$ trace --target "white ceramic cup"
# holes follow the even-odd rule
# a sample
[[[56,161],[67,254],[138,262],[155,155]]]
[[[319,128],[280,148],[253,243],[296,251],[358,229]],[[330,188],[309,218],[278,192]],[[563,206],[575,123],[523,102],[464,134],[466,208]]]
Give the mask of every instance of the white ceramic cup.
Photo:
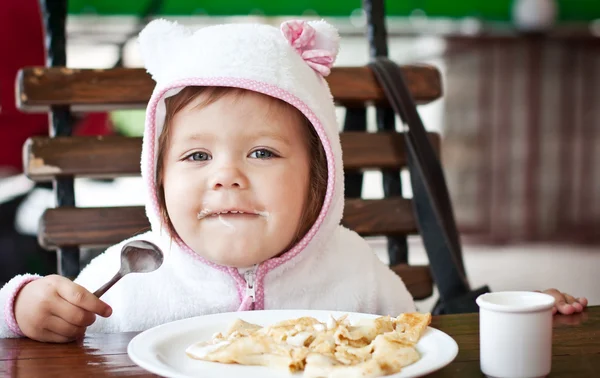
[[[480,364],[482,372],[488,377],[501,378],[534,378],[547,376],[551,370],[552,348],[552,308],[555,302],[552,296],[536,292],[507,292],[486,293],[478,297],[476,301],[480,309],[479,317],[480,323]]]

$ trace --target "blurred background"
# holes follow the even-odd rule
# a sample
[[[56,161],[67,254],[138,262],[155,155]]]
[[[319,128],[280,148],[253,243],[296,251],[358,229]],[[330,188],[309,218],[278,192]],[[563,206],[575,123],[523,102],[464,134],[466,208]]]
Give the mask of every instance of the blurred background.
[[[439,100],[418,108],[427,129],[442,133],[442,160],[464,246],[466,269],[473,287],[488,284],[492,290],[560,288],[577,296],[587,296],[592,304],[600,304],[600,288],[595,276],[600,268],[600,87],[600,0],[461,0],[387,0],[386,5],[389,57],[400,63],[426,63],[435,65],[442,72],[444,96]],[[293,2],[266,0],[143,0],[69,0],[68,5],[67,34],[67,67],[81,68],[141,67],[135,36],[150,19],[162,16],[195,27],[219,23],[254,21],[276,25],[288,18],[325,19],[339,28],[342,37],[337,66],[360,66],[370,61],[365,16],[361,0],[300,0]],[[21,271],[51,272],[55,267],[55,257],[34,245],[38,221],[43,210],[55,204],[50,188],[36,187],[20,175],[20,146],[0,164],[0,196],[2,223],[0,246],[3,256],[0,284]],[[44,65],[40,15],[37,0],[20,0],[19,5],[4,1],[0,8],[0,26],[7,35],[0,37],[0,52],[23,51],[14,64],[0,63],[4,73],[0,76],[1,92],[0,132],[18,146],[26,137],[47,131],[44,117],[11,114],[14,78],[16,65]],[[76,180],[77,206],[140,205],[141,180],[134,178],[122,178],[110,181]],[[79,115],[75,133],[142,135],[144,110]],[[383,198],[380,173],[367,172],[363,192],[365,198]],[[426,263],[427,257],[418,238],[410,239],[410,263]],[[18,121],[32,124],[26,135],[17,138],[6,117],[25,117]],[[386,260],[385,239],[372,238],[371,242],[382,259]],[[374,111],[369,111],[369,128],[376,130]],[[435,296],[419,304],[426,310],[436,300]],[[409,177],[404,175],[405,195],[410,197]],[[8,257],[10,248],[19,250],[19,257]],[[15,234],[24,241],[15,247]],[[340,126],[345,110],[339,108]]]

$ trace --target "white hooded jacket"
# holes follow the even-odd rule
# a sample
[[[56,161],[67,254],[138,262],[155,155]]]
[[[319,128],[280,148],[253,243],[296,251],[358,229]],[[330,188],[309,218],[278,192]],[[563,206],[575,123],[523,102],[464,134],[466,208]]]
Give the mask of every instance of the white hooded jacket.
[[[113,315],[107,319],[99,317],[87,332],[110,332],[141,331],[167,322],[200,315],[236,311],[267,309],[322,309],[392,315],[415,310],[414,302],[401,279],[380,261],[363,238],[340,225],[344,201],[342,154],[332,95],[323,76],[328,74],[337,54],[339,38],[335,29],[324,21],[312,22],[292,21],[282,24],[280,29],[266,25],[233,24],[207,27],[194,31],[164,20],[155,20],[140,33],[140,45],[145,64],[157,84],[148,105],[141,161],[142,176],[147,188],[146,212],[151,224],[151,231],[130,238],[147,240],[159,246],[165,254],[165,262],[156,272],[126,275],[101,298],[113,308]],[[165,118],[165,98],[190,85],[236,87],[258,92],[283,100],[300,110],[311,122],[320,138],[327,156],[328,180],[326,196],[317,221],[299,243],[283,254],[246,271],[214,264],[195,253],[178,238],[172,238],[160,219],[156,191],[156,153],[158,140]],[[121,248],[127,240],[109,248],[85,267],[75,282],[94,292],[119,270]],[[4,310],[4,316],[0,318],[0,337],[16,337],[22,335],[14,318],[14,298],[23,285],[39,277],[32,275],[16,276],[0,290],[0,304]]]

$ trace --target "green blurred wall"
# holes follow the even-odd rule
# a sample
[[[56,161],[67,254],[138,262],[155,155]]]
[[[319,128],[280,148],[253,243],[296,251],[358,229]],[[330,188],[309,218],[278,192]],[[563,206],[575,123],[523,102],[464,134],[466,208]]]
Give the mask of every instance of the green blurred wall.
[[[288,15],[302,15],[306,10],[311,10],[324,17],[338,16],[345,17],[350,15],[352,11],[362,6],[362,2],[358,0],[298,0],[294,1],[284,0],[165,0],[160,13],[165,16],[205,14],[215,16],[242,15],[253,13],[260,13],[267,16]],[[407,16],[415,9],[421,9],[428,15],[432,17],[442,17],[459,18],[472,16],[491,21],[509,21],[512,0],[386,0],[387,14],[393,16]],[[69,0],[69,14],[136,15],[140,14],[149,0]],[[600,0],[556,0],[560,8],[560,21],[589,21],[600,18]]]

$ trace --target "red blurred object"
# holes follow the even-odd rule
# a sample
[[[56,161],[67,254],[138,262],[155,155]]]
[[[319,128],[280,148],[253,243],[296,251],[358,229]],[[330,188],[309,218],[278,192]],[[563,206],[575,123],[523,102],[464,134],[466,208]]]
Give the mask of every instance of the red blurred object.
[[[16,109],[15,92],[15,81],[18,70],[24,66],[45,66],[45,58],[44,35],[38,0],[20,0],[18,1],[0,1],[0,48],[2,58],[0,64],[0,168],[11,168],[22,173],[22,145],[28,137],[48,134],[48,116],[44,114],[25,114]]]
[[[108,113],[87,113],[75,124],[74,128],[73,135],[81,136],[85,136],[106,135],[113,134],[113,127]]]

